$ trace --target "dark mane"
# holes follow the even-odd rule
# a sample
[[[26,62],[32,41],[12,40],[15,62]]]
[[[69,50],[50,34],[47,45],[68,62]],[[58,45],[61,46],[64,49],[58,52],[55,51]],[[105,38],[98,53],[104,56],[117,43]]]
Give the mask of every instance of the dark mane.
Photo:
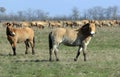
[[[88,28],[90,24],[88,23],[84,25],[83,26],[76,30],[77,31],[84,33],[86,28]]]
[[[90,24],[88,23],[84,25],[81,27],[81,31],[82,30],[87,27],[89,27]]]
[[[83,25],[80,30],[81,31],[83,35],[89,35],[90,33],[90,27],[89,29],[90,23],[86,23],[88,24]]]

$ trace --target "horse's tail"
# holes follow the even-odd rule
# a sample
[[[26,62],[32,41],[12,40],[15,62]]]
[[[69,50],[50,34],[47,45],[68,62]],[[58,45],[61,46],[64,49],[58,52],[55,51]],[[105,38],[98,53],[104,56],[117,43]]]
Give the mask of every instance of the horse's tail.
[[[52,32],[50,32],[49,35],[49,49],[50,51],[53,47],[53,45],[51,37]]]

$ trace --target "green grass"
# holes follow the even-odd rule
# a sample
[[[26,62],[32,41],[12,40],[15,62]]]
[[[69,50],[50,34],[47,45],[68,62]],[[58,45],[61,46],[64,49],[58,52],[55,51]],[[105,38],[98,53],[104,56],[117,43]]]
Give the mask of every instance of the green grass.
[[[10,45],[6,38],[6,32],[4,27],[0,27],[0,71],[0,77],[119,77],[120,75],[120,31],[120,27],[109,27],[97,28],[97,32],[95,36],[92,39],[89,45],[88,44],[87,55],[87,59],[89,59],[85,62],[84,63],[82,52],[77,62],[74,62],[73,60],[77,52],[78,47],[69,47],[62,45],[60,46],[59,51],[59,55],[60,61],[58,62],[55,61],[51,62],[48,61],[49,57],[48,40],[48,34],[51,30],[47,28],[43,30],[41,30],[34,28],[35,32],[35,36],[36,41],[35,50],[36,54],[34,55],[31,54],[31,47],[29,50],[29,54],[25,55],[25,47],[24,43],[17,44],[17,56],[13,56],[9,55],[12,54],[12,50]],[[53,59],[55,59],[54,56]]]

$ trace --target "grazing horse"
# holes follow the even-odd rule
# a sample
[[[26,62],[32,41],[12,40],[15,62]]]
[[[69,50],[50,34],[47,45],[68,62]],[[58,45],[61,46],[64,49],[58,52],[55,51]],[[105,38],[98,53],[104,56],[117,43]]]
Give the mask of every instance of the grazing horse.
[[[15,28],[14,29],[13,24],[9,23],[6,23],[6,27],[7,25],[6,30],[7,40],[8,40],[12,47],[13,53],[13,55],[16,55],[16,44],[20,42],[24,42],[26,46],[26,49],[25,54],[29,53],[27,52],[29,47],[29,43],[31,45],[32,49],[32,54],[36,53],[34,51],[35,40],[34,37],[34,32],[31,28],[27,27],[23,28]]]
[[[88,23],[84,25],[80,28],[76,30],[69,29],[65,28],[59,28],[55,29],[51,32],[49,34],[49,55],[50,55],[49,59],[51,62],[52,58],[52,52],[54,52],[56,59],[56,61],[59,61],[59,59],[57,55],[58,49],[58,48],[61,43],[68,46],[79,46],[76,57],[75,56],[74,61],[78,61],[77,60],[79,56],[81,51],[83,51],[84,59],[85,62],[86,60],[86,50],[87,46],[89,43],[92,37],[95,33],[95,24],[93,22],[89,22],[91,23]]]

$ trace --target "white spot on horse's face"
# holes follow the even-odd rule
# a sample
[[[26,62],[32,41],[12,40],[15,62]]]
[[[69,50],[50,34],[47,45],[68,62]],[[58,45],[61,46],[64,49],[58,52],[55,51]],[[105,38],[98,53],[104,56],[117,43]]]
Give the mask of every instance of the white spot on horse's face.
[[[94,34],[96,33],[93,31],[91,31],[92,36]]]

